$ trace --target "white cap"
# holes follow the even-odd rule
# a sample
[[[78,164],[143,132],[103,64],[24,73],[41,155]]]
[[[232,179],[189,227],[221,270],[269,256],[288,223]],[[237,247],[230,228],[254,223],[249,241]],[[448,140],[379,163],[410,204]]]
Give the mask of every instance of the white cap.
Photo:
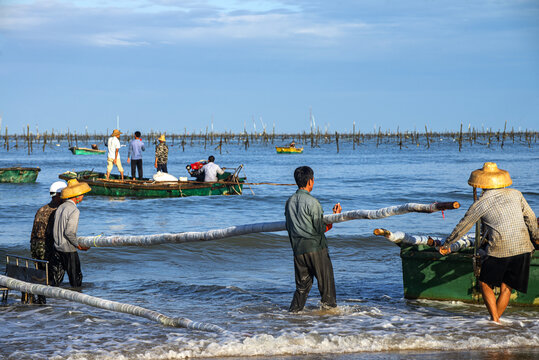
[[[63,189],[67,187],[67,185],[65,181],[55,181],[50,187],[50,193],[52,197],[53,197],[60,194],[62,190]]]

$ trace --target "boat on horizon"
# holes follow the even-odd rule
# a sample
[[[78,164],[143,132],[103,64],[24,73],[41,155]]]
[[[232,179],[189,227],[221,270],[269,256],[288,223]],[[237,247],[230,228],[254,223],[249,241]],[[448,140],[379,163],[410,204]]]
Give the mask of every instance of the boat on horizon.
[[[276,150],[278,154],[299,154],[303,153],[303,147],[299,148],[289,146],[285,147],[277,147],[276,145]]]
[[[72,147],[68,148],[73,154],[74,155],[99,155],[103,154],[107,151],[105,150],[100,150],[96,148],[73,147]]]

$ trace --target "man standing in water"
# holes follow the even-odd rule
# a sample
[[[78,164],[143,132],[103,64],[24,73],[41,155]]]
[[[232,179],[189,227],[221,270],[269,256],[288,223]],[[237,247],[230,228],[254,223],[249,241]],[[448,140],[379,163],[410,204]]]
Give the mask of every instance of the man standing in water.
[[[124,171],[121,163],[119,151],[120,147],[121,147],[119,139],[122,133],[118,130],[114,129],[111,135],[108,140],[107,147],[108,147],[107,164],[107,168],[106,179],[109,180],[110,174],[114,165],[116,165],[119,171],[121,176],[121,180],[124,180]]]
[[[286,227],[294,254],[294,262],[296,289],[289,311],[294,312],[302,311],[313,282],[313,276],[317,279],[319,291],[321,295],[321,302],[324,307],[336,307],[336,293],[332,263],[329,255],[325,233],[333,226],[330,224],[326,225],[323,220],[323,211],[319,201],[310,194],[314,185],[314,174],[312,169],[306,165],[295,169],[294,176],[298,189],[287,201],[285,207]],[[342,209],[338,202],[333,208],[333,213],[340,213]]]
[[[54,266],[58,266],[60,270],[55,276],[53,285],[58,286],[63,280],[65,271],[67,271],[71,287],[80,287],[82,284],[82,274],[77,249],[85,251],[89,249],[78,244],[77,239],[77,232],[80,212],[76,205],[82,201],[85,193],[89,192],[91,189],[87,183],[79,183],[76,179],[68,180],[68,186],[62,190],[61,198],[65,200],[56,211],[53,230],[55,253],[53,259]]]
[[[62,202],[61,197],[61,191],[66,187],[66,183],[63,181],[56,181],[50,187],[49,192],[52,200],[47,204],[41,207],[36,213],[33,225],[30,244],[31,246],[31,255],[34,259],[50,261],[51,258],[54,251],[54,239],[52,235],[52,230],[54,223],[54,214],[56,210]],[[42,304],[46,304],[46,296],[38,295],[36,303]],[[49,276],[53,273],[52,268],[49,268]],[[49,279],[54,279],[51,275]]]
[[[529,238],[539,239],[539,233],[536,216],[519,190],[506,188],[513,183],[508,172],[497,168],[497,164],[488,162],[482,168],[472,172],[468,181],[470,186],[484,189],[483,193],[478,200],[474,202],[446,240],[440,251],[443,256],[450,253],[450,245],[462,237],[480,219],[482,226],[482,238],[486,240],[486,250],[488,257],[482,261],[479,282],[485,304],[493,321],[498,322],[509,302],[512,289],[527,293],[531,254],[535,248]],[[492,287],[500,287],[500,294],[497,300]]]

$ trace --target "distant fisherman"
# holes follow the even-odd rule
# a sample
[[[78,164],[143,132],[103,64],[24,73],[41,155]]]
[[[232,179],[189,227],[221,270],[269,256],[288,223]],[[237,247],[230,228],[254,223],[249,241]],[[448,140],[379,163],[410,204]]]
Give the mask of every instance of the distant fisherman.
[[[36,213],[33,225],[30,244],[31,250],[31,255],[34,259],[50,261],[54,251],[54,240],[52,232],[54,223],[54,215],[57,208],[62,203],[61,192],[67,185],[64,181],[56,181],[50,187],[49,192],[52,200],[47,204],[41,207]],[[36,302],[40,304],[46,304],[46,297],[39,295]],[[49,275],[52,275],[52,269],[49,265]],[[44,267],[39,264],[39,268],[44,269]]]
[[[114,129],[111,135],[108,140],[107,147],[108,147],[107,162],[107,168],[106,179],[109,180],[110,174],[115,164],[118,169],[122,180],[124,180],[124,171],[121,162],[120,157],[119,150],[121,146],[119,139],[122,133],[118,130]]]
[[[483,193],[477,201],[472,204],[464,216],[454,229],[440,249],[440,254],[445,255],[450,253],[450,245],[464,235],[477,221],[481,220],[483,238],[487,241],[486,250],[488,257],[482,261],[479,280],[485,304],[493,321],[498,322],[509,302],[512,289],[527,293],[531,255],[535,248],[530,239],[539,239],[539,232],[536,216],[519,190],[506,188],[511,185],[512,181],[507,171],[498,169],[496,163],[486,162],[482,168],[472,172],[468,181],[471,186],[483,189]],[[500,287],[500,294],[497,300],[492,287]]]
[[[204,173],[204,181],[207,182],[217,182],[218,180],[218,174],[220,175],[224,174],[224,170],[220,169],[222,168],[218,165],[214,163],[215,159],[215,157],[213,156],[209,156],[208,161],[203,167],[202,170]]]
[[[143,178],[143,170],[142,155],[142,151],[145,151],[145,146],[141,139],[141,134],[139,130],[134,133],[135,137],[130,143],[129,146],[127,162],[128,164],[131,163],[131,169],[132,179],[135,180],[136,170],[138,169],[139,180]]]
[[[80,212],[76,205],[82,201],[85,193],[89,192],[91,189],[87,183],[79,183],[76,179],[68,180],[68,186],[62,190],[61,197],[65,202],[59,206],[56,211],[53,230],[55,253],[53,259],[54,266],[59,266],[60,270],[55,276],[53,285],[58,286],[63,280],[65,271],[67,271],[71,287],[80,287],[82,284],[82,274],[77,249],[85,251],[89,249],[78,244],[77,239],[77,232]]]
[[[167,161],[168,163],[168,154],[169,150],[166,143],[166,139],[164,133],[158,138],[159,144],[156,145],[155,154],[155,161],[154,166],[158,172],[160,171],[168,174]]]
[[[314,174],[312,169],[306,165],[295,169],[294,176],[298,189],[287,201],[285,207],[286,227],[294,255],[294,264],[296,288],[289,311],[294,312],[302,311],[313,283],[313,278],[317,279],[319,291],[321,295],[321,302],[323,307],[336,307],[336,294],[334,276],[332,264],[329,254],[325,232],[332,228],[331,224],[326,225],[323,220],[323,210],[318,200],[310,194],[314,185]],[[333,213],[340,213],[342,209],[338,202],[333,208]]]

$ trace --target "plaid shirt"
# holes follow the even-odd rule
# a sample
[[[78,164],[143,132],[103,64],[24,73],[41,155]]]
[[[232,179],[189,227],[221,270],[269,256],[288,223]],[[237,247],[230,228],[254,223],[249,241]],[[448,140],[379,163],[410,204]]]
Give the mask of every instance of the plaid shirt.
[[[471,206],[446,240],[445,244],[449,245],[459,239],[480,219],[482,224],[483,236],[488,242],[487,251],[488,255],[499,258],[509,257],[534,251],[534,246],[530,240],[530,236],[534,239],[539,239],[539,233],[536,216],[522,195],[518,190],[507,188],[495,189],[485,190],[479,199]]]

